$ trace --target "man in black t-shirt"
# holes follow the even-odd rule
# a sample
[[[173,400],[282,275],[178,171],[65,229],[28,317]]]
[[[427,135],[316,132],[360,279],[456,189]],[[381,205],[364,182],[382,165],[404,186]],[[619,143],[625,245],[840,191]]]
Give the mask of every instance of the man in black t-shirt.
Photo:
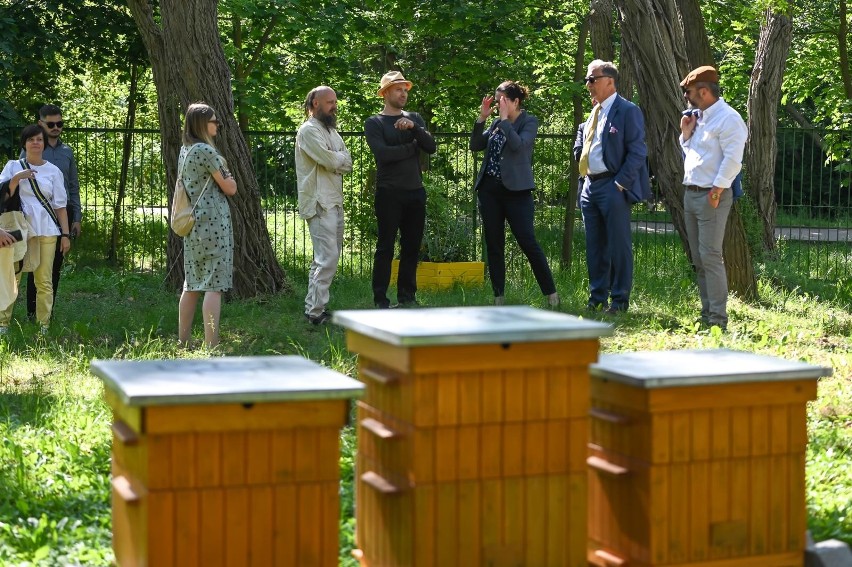
[[[377,220],[377,243],[374,258],[372,284],[374,302],[377,308],[390,308],[390,302],[387,296],[396,235],[400,233],[400,259],[397,283],[397,299],[401,306],[416,306],[416,269],[425,225],[426,195],[422,182],[420,151],[432,154],[436,151],[436,144],[431,134],[426,130],[424,120],[419,114],[403,111],[412,85],[399,71],[390,71],[382,77],[378,94],[385,100],[382,112],[367,119],[365,126],[366,140],[375,157],[377,166],[376,189],[374,208]]]

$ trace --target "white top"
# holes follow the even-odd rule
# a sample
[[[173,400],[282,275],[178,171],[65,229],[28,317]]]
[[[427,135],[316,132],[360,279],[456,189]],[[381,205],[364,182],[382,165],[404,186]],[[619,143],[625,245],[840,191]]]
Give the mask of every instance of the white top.
[[[607,122],[609,112],[618,94],[614,93],[600,104],[601,110],[599,111],[596,129],[590,148],[589,159],[589,174],[600,174],[608,171],[607,167],[603,160],[602,137],[603,130]],[[592,113],[587,121],[587,126],[590,126],[594,113],[594,108]]]
[[[297,133],[295,148],[295,161],[297,180],[299,215],[306,220],[317,215],[317,204],[325,211],[335,206],[343,206],[343,174],[352,171],[352,159],[336,129],[329,129],[318,119],[311,117],[301,125]]]
[[[61,231],[34,194],[33,187],[28,179],[20,180],[17,190],[20,194],[23,212],[37,236],[59,236]],[[61,170],[46,160],[43,165],[30,164],[30,168],[36,172],[36,179],[42,193],[50,203],[53,209],[65,208],[67,204],[67,195]],[[18,160],[9,160],[0,174],[0,183],[10,180],[17,173],[24,169]]]
[[[748,135],[747,127],[740,115],[721,98],[699,115],[695,129],[689,140],[684,141],[682,134],[679,139],[685,156],[683,184],[708,188],[712,187],[729,188],[742,167],[744,148]]]

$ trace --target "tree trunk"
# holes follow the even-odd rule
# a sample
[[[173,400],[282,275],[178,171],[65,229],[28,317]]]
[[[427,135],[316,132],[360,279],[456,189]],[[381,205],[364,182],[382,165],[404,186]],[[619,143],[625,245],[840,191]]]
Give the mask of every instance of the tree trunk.
[[[611,0],[591,0],[588,21],[590,39],[594,58],[606,61],[613,61],[615,56],[613,40],[613,16],[614,8]]]
[[[678,79],[677,84],[679,84],[681,78],[687,75],[692,69],[685,46],[686,42],[677,6],[674,0],[650,0],[653,8],[653,13],[656,17],[657,27],[662,33],[662,39],[674,58],[675,68]],[[690,30],[694,34],[696,30]],[[692,35],[689,40],[692,41]]]
[[[690,70],[704,65],[717,66],[706,30],[705,23],[698,0],[677,0],[677,7],[684,36],[688,36],[690,40],[685,42],[686,53],[690,66]]]
[[[637,63],[626,44],[622,34],[620,44],[620,51],[618,67],[619,73],[618,85],[617,88],[620,95],[629,100],[634,99],[636,68]]]
[[[128,109],[123,136],[123,147],[121,167],[118,188],[113,209],[113,218],[111,230],[110,249],[106,258],[110,264],[116,265],[119,259],[118,254],[120,230],[121,212],[125,199],[133,136],[133,130],[137,105],[138,79],[138,67],[134,62],[131,66],[131,72],[128,99]]]
[[[239,298],[291,290],[288,281],[275,256],[266,225],[265,215],[260,205],[260,196],[247,145],[235,119],[230,74],[219,39],[216,0],[161,0],[158,25],[149,0],[127,0],[150,57],[157,93],[163,156],[169,188],[174,186],[178,153],[181,146],[180,136],[181,126],[180,114],[192,102],[203,100],[214,108],[223,127],[216,139],[217,147],[225,157],[238,185],[238,193],[229,199],[234,227],[234,295]],[[167,254],[169,265],[168,282],[176,288],[183,283],[182,249],[180,239],[170,232]]]
[[[562,254],[560,260],[560,265],[563,270],[570,271],[573,257],[573,243],[578,191],[579,170],[576,161],[572,159],[570,163],[570,168],[568,174],[568,196],[565,208],[565,214],[563,224]],[[575,52],[574,79],[579,82],[585,76],[585,64],[584,57],[586,49],[587,37],[589,33],[591,15],[582,20],[578,33],[577,48]],[[585,97],[577,93],[573,98],[574,132],[584,120],[583,101]],[[574,144],[569,140],[570,148]],[[569,153],[574,154],[569,148]]]
[[[240,130],[244,132],[248,130],[249,124],[249,117],[247,112],[243,103],[243,98],[247,74],[243,58],[239,56],[243,49],[242,32],[242,23],[238,14],[233,14],[231,19],[232,27],[232,39],[234,50],[238,55],[235,59],[234,66],[234,94],[237,120]]]
[[[748,103],[748,119],[749,140],[745,154],[745,170],[748,176],[747,190],[757,207],[757,211],[762,223],[764,248],[768,251],[776,250],[774,232],[776,212],[776,204],[774,192],[774,176],[777,148],[777,111],[787,56],[792,40],[792,21],[786,14],[779,14],[767,9],[761,28],[749,90]]]
[[[848,37],[847,4],[846,0],[839,0],[838,48],[840,68],[845,95],[847,99],[852,99],[852,74],[850,74],[850,68],[848,50]]]
[[[691,69],[683,54],[683,34],[678,23],[674,4],[669,0],[616,0],[621,14],[621,28],[626,46],[636,58],[637,82],[646,119],[646,140],[651,166],[676,229],[681,238],[685,250],[691,262],[692,253],[689,249],[683,217],[683,158],[678,139],[680,133],[679,122],[685,104],[679,89],[679,82]],[[726,228],[724,253],[728,275],[729,289],[747,299],[756,297],[756,279],[746,236],[738,211],[733,209]]]
[[[723,257],[726,269],[728,288],[745,300],[754,300],[758,298],[757,281],[754,269],[751,250],[746,234],[739,204],[735,203],[732,207],[727,222],[723,244]]]
[[[679,121],[684,103],[678,87],[679,80],[671,47],[673,38],[664,39],[663,34],[669,34],[674,27],[671,22],[660,29],[651,0],[615,0],[620,13],[622,35],[625,47],[635,59],[636,80],[642,101],[646,132],[646,141],[651,167],[660,187],[664,201],[672,217],[674,225],[684,244],[684,248],[688,250],[683,214],[683,162],[678,137],[680,132]]]

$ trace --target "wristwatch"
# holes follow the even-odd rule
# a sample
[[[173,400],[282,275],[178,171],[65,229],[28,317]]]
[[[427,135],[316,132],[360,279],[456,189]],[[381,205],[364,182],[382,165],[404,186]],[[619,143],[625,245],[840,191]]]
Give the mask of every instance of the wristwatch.
[[[71,235],[67,233],[63,233],[59,236],[62,237],[66,237],[70,239],[71,237]]]

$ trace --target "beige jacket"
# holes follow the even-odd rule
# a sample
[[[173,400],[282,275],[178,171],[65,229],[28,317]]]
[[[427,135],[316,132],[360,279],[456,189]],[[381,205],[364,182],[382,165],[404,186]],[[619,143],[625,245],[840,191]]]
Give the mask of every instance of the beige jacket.
[[[317,118],[311,117],[301,125],[297,133],[295,148],[295,160],[297,180],[299,214],[305,220],[317,215],[317,205],[323,209],[329,209],[335,206],[343,207],[343,174],[352,171],[352,159],[336,129],[328,130]]]

